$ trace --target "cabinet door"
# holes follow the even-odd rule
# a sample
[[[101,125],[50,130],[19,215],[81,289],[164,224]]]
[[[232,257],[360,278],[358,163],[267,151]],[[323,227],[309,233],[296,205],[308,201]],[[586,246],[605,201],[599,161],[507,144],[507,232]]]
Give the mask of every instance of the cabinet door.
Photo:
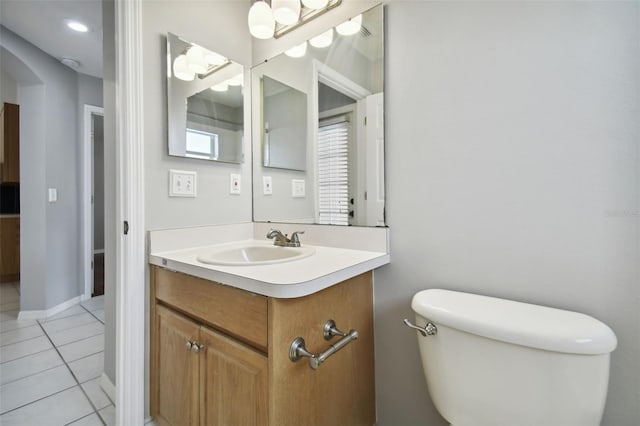
[[[3,107],[0,119],[1,123],[0,136],[2,140],[0,144],[2,152],[1,177],[1,182],[19,182],[20,169],[19,166],[19,106],[14,104],[5,103]]]
[[[20,225],[20,217],[6,217],[0,219],[0,282],[7,282],[18,281],[20,278]]]
[[[177,426],[194,425],[199,424],[199,358],[198,354],[188,349],[186,343],[199,340],[199,325],[192,321],[158,304],[156,308],[155,328],[156,338],[156,353],[151,355],[156,357],[155,370],[151,373],[155,375],[156,382],[154,399],[156,408],[155,419],[159,425],[173,425]]]
[[[202,326],[201,333],[201,340],[205,346],[201,354],[201,405],[202,409],[201,413],[202,425],[210,426],[235,425],[252,426],[266,425],[268,421],[267,397],[268,367],[267,358],[262,354],[238,342]]]

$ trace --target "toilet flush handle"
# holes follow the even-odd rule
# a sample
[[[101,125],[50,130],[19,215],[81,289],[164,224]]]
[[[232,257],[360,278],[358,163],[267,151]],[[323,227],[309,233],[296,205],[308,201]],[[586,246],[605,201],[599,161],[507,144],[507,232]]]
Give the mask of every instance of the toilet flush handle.
[[[413,324],[407,319],[402,320],[407,327],[417,330],[424,337],[435,335],[437,334],[437,327],[433,324],[430,322],[427,323],[425,327],[420,327]]]

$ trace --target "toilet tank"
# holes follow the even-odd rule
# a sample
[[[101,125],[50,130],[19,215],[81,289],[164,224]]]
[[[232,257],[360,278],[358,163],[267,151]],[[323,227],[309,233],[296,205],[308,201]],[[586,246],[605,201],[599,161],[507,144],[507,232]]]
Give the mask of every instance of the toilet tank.
[[[430,394],[436,408],[453,426],[537,426],[546,425],[579,426],[600,425],[607,392],[610,354],[618,344],[615,335],[609,327],[592,317],[574,312],[484,296],[436,289],[418,292],[411,301],[419,327],[431,321],[437,328],[437,335],[425,337],[418,335],[421,357]]]

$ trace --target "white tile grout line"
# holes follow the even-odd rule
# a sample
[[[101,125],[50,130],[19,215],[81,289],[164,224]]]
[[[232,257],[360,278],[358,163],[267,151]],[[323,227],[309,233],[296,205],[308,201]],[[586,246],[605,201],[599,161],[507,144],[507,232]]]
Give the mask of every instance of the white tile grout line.
[[[54,343],[42,325],[41,321],[37,319],[37,323],[41,328],[45,336],[50,342],[60,358],[71,374],[76,383],[74,386],[78,386],[82,393],[83,393],[96,414],[103,425],[106,425],[98,410],[91,399],[88,395],[80,382],[71,368],[58,349],[58,348]],[[72,386],[67,388],[38,399],[30,402],[19,407],[17,407],[2,414],[3,415],[18,409],[34,403],[43,399],[72,388]],[[81,305],[80,306],[88,312],[91,313],[88,309]],[[86,417],[94,413],[91,413],[86,416],[80,417],[82,418]],[[97,318],[99,322],[104,323]],[[79,420],[80,418],[73,420],[75,421]],[[113,401],[109,401],[112,403],[113,405]],[[86,383],[85,381],[81,383]],[[106,397],[110,400],[108,396]],[[92,314],[94,317],[96,316]],[[82,340],[84,339],[79,339]],[[60,345],[63,346],[65,345]],[[91,354],[94,355],[96,354]],[[78,358],[81,359],[83,358]]]

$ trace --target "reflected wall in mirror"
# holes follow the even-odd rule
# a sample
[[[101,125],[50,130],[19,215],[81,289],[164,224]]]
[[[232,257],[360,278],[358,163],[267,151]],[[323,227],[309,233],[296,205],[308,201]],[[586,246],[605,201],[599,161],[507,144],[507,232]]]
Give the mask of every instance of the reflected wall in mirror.
[[[263,130],[262,134],[263,156],[263,166],[268,167],[305,171],[306,167],[307,109],[307,94],[286,85],[265,75],[262,80]]]
[[[254,135],[262,135],[272,113],[270,104],[261,100],[260,91],[265,81],[278,83],[306,95],[306,112],[298,103],[284,102],[276,106],[278,114],[293,117],[306,127],[305,154],[296,153],[297,158],[304,159],[305,167],[270,168],[263,155],[271,138],[261,138],[253,143],[254,203],[254,221],[331,224],[336,225],[384,226],[384,118],[383,103],[384,59],[383,36],[383,6],[379,5],[328,31],[324,31],[308,41],[253,68],[252,73],[252,126]]]
[[[168,145],[169,155],[216,161],[235,163],[243,163],[243,136],[244,132],[243,93],[244,76],[243,67],[212,51],[168,33],[167,38],[167,100],[168,122]]]

